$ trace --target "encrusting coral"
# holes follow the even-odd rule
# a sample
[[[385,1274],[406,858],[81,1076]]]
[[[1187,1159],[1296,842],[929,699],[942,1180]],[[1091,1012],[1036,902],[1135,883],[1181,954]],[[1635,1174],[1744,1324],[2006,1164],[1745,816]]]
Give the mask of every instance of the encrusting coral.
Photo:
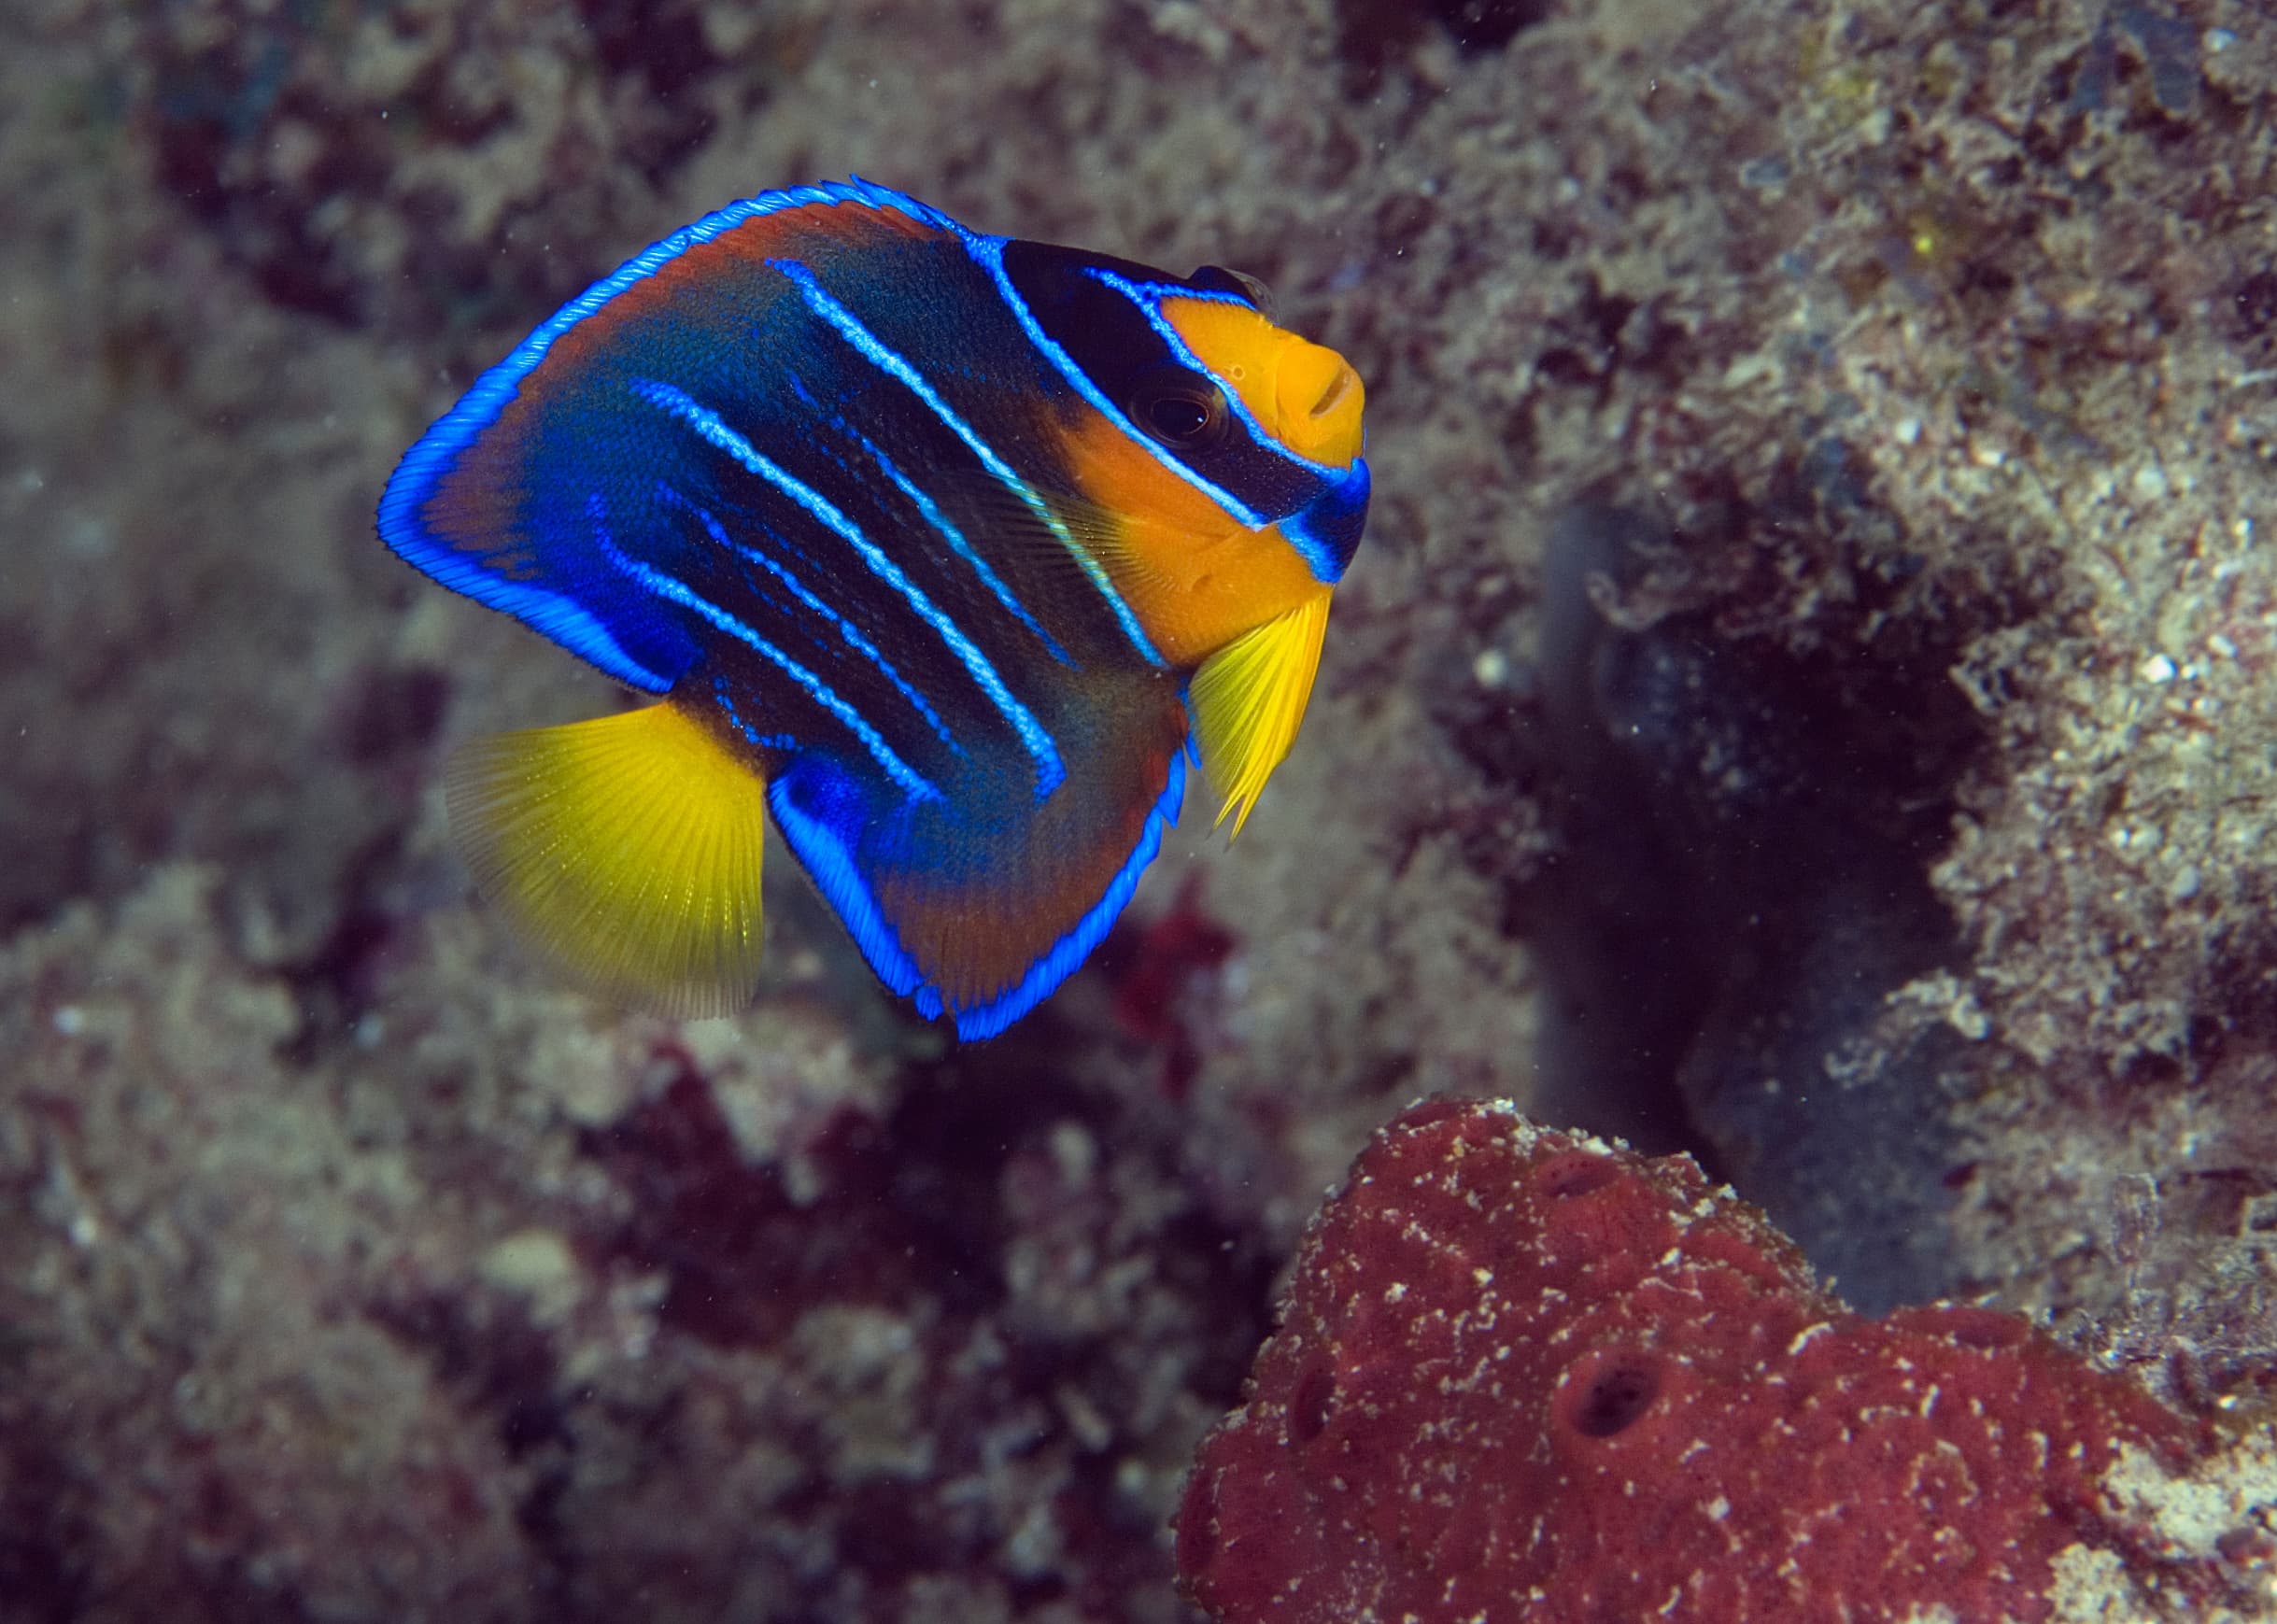
[[[1191,1595],[1223,1624],[1268,1619],[1469,1624],[1524,1619],[2018,1621],[2237,1617],[2268,1596],[2270,1481],[2238,1447],[2012,1316],[1953,1303],[1860,1317],[1817,1282],[1789,1241],[1683,1156],[1649,1160],[1597,1139],[1532,1126],[1508,1105],[1435,1101],[1409,1111],[1379,1135],[1308,1235],[1277,1334],[1256,1363],[1250,1398],[1204,1445],[1178,1521],[1178,1559]]]

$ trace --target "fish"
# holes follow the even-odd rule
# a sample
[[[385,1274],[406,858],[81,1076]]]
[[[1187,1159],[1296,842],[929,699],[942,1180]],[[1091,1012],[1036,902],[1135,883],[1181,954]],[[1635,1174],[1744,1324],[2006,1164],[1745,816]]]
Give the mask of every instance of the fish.
[[[1262,283],[1213,265],[1183,277],[1108,255],[976,232],[901,192],[858,178],[768,191],[722,208],[651,246],[562,307],[476,381],[402,457],[378,504],[380,539],[432,581],[518,620],[649,701],[601,717],[473,740],[444,769],[451,830],[480,893],[543,962],[615,1003],[686,1018],[735,1013],[758,993],[763,849],[771,822],[888,990],[969,1040],[996,1036],[1050,995],[1103,939],[1179,815],[1192,764],[1238,833],[1297,735],[1322,655],[1330,599],[1360,544],[1369,498],[1362,381],[1341,355],[1278,325]]]

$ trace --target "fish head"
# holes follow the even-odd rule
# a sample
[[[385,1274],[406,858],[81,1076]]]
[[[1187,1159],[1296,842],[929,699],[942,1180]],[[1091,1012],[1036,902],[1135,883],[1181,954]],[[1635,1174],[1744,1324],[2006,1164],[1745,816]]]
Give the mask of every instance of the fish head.
[[[1083,537],[1168,661],[1190,667],[1257,626],[1292,611],[1341,580],[1360,540],[1370,487],[1364,450],[1365,386],[1343,355],[1276,322],[1260,283],[1211,266],[1185,277],[1122,260],[1030,242],[1006,241],[1000,254],[1004,282],[1071,387],[1058,407],[1073,493],[1095,518]]]
[[[1371,481],[1363,453],[1365,390],[1357,372],[1340,353],[1275,323],[1259,284],[1208,266],[1190,280],[1197,291],[1161,296],[1153,311],[1210,386],[1228,420],[1223,430],[1205,426],[1181,451],[1199,471],[1230,462],[1228,484],[1247,488],[1255,509],[1302,556],[1315,579],[1333,585],[1349,566],[1364,530]],[[1166,411],[1173,428],[1195,416],[1188,396],[1177,394],[1174,381],[1149,379],[1133,405],[1133,421],[1160,434]],[[1281,466],[1257,465],[1253,451],[1277,451]],[[1209,442],[1212,434],[1236,443],[1230,458]],[[1243,289],[1240,299],[1218,291],[1227,284]],[[1248,470],[1238,467],[1242,451],[1252,453]]]
[[[1256,431],[1297,456],[1326,467],[1347,470],[1361,454],[1365,390],[1356,372],[1339,353],[1276,324],[1261,304],[1262,284],[1208,266],[1194,278],[1197,291],[1165,294],[1154,309],[1206,374],[1240,402]],[[1219,276],[1244,289],[1239,297],[1228,296],[1210,284]]]

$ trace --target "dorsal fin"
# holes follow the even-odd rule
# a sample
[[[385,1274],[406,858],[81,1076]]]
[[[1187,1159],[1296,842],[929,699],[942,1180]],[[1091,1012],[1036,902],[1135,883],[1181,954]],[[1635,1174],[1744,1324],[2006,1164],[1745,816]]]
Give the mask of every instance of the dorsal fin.
[[[557,312],[478,381],[405,455],[391,477],[377,512],[381,536],[397,554],[444,585],[521,620],[633,688],[666,693],[699,655],[687,632],[611,563],[607,516],[645,513],[660,482],[700,490],[703,444],[637,397],[636,384],[652,370],[680,379],[722,374],[747,395],[750,358],[773,312],[799,296],[769,259],[799,254],[816,263],[914,254],[967,264],[960,229],[941,215],[885,189],[858,181],[773,191],[724,207],[649,247]]]

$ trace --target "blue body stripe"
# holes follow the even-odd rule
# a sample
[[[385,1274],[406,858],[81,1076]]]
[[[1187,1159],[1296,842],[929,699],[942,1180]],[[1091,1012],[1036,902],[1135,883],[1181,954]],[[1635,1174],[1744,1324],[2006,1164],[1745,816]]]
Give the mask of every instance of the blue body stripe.
[[[962,754],[940,714],[917,689],[907,681],[867,636],[827,604],[785,567],[763,552],[734,541],[708,510],[692,506],[691,510],[715,544],[736,557],[767,572],[799,603],[835,628],[845,643],[870,662],[903,696],[944,743]]]
[[[753,473],[791,495],[794,489],[813,498],[815,494],[762,454],[715,413],[672,385],[653,379],[635,379],[629,388],[638,397],[691,427],[702,439]]]
[[[959,558],[965,561],[1004,609],[1040,640],[1047,652],[1059,662],[1072,667],[1076,662],[1054,640],[981,556],[928,493],[910,480],[874,442],[842,417],[834,419],[835,425],[854,437],[892,484],[909,500]]]
[[[853,546],[871,571],[894,588],[938,634],[1021,738],[1039,769],[1038,798],[1048,797],[1067,778],[1055,743],[1028,709],[1012,696],[984,655],[925,593],[828,499],[760,453],[715,414],[673,386],[643,378],[631,386],[642,398],[682,419],[706,440],[806,510],[815,519]]]
[[[624,554],[604,538],[599,543],[605,557],[628,576],[657,596],[697,614],[718,629],[754,650],[786,675],[858,740],[888,776],[915,799],[941,799],[940,791],[908,765],[863,717],[813,672],[747,625],[700,596],[681,581]]]
[[[723,675],[714,676],[713,684],[714,698],[732,726],[752,746],[764,750],[786,751],[796,747],[797,740],[788,733],[762,734],[741,715],[732,699],[728,679]]]
[[[1129,641],[1151,664],[1161,667],[1163,659],[1104,571],[1032,486],[1014,470],[953,410],[926,379],[901,357],[878,340],[855,316],[819,286],[809,269],[794,261],[779,260],[769,261],[798,287],[808,305],[868,360],[909,388],[1042,524],[1061,542],[1105,598]],[[960,231],[968,245],[976,240]]]

